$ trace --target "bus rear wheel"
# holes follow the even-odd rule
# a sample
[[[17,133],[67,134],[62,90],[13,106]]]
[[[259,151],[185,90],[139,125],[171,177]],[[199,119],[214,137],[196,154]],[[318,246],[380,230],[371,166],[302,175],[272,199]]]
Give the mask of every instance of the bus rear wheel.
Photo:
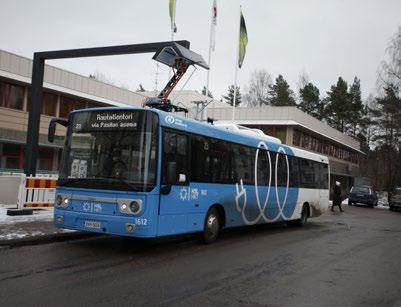
[[[201,234],[201,241],[205,244],[209,244],[215,242],[219,234],[221,227],[221,219],[218,210],[215,208],[210,208],[206,216],[204,228],[203,232]]]
[[[306,225],[309,214],[308,206],[305,203],[302,208],[301,217],[300,219],[289,221],[287,223],[289,226],[302,227]]]

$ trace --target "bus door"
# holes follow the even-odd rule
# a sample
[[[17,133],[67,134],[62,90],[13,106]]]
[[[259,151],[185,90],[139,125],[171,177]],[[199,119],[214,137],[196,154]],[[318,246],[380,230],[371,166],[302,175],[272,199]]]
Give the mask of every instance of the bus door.
[[[329,177],[328,164],[319,163],[319,174],[320,178],[319,183],[319,198],[320,206],[321,206],[325,207],[329,205],[329,192],[330,194],[329,185]]]
[[[159,233],[168,234],[178,233],[186,231],[186,226],[187,220],[186,215],[190,210],[191,206],[190,202],[186,201],[185,193],[188,193],[189,183],[189,137],[184,133],[176,130],[164,129],[163,134],[162,163],[161,187],[159,205]]]

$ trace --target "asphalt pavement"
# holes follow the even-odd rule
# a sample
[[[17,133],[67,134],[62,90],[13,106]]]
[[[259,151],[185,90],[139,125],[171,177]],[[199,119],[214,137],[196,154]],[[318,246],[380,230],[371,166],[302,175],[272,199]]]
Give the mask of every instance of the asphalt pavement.
[[[59,306],[85,306],[89,305],[106,306],[157,306],[219,306],[223,305],[238,306],[401,306],[401,213],[376,208],[352,207],[345,206],[345,213],[329,212],[313,220],[304,228],[289,228],[282,224],[245,227],[225,231],[217,243],[210,245],[200,245],[193,236],[185,236],[152,240],[129,240],[108,236],[97,236],[36,245],[18,246],[0,246],[0,306],[52,305]]]

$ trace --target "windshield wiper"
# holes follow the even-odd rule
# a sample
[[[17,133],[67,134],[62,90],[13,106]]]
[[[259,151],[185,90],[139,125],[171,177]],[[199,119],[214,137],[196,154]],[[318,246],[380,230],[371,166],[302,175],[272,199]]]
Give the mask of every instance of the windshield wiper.
[[[89,178],[62,178],[58,179],[58,184],[61,186],[68,186],[70,184],[75,183],[80,181],[84,181]]]
[[[110,179],[118,181],[120,183],[122,183],[133,190],[134,191],[141,191],[141,188],[136,185],[135,185],[120,178],[110,178]]]
[[[124,179],[112,177],[107,177],[95,175],[90,176],[92,177],[80,178],[63,178],[58,181],[60,186],[69,186],[74,183],[80,182],[84,182],[88,180],[100,179],[109,180],[113,182],[111,183],[121,183],[128,187],[129,188],[134,191],[142,191],[140,186],[142,185],[140,183],[134,184],[131,183],[124,180]]]

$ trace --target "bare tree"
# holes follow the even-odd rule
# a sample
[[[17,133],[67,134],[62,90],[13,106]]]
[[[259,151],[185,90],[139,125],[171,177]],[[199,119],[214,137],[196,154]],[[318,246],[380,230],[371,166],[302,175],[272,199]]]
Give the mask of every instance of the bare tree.
[[[297,82],[298,91],[303,88],[311,82],[309,77],[305,70],[302,70],[299,76],[298,83]]]
[[[244,95],[244,99],[248,106],[261,106],[264,104],[268,104],[268,95],[269,87],[272,83],[272,79],[270,74],[264,68],[259,70],[254,70],[251,74],[249,85],[247,88],[246,94]]]
[[[388,46],[386,50],[388,56],[388,60],[382,62],[381,67],[379,71],[378,78],[378,82],[379,88],[387,87],[391,85],[395,86],[401,89],[401,26],[399,26],[397,31],[391,39]]]
[[[91,74],[89,74],[89,78],[92,79],[97,80],[97,81],[112,85],[115,85],[115,82],[107,77],[106,76],[104,73],[97,71],[95,73]]]

